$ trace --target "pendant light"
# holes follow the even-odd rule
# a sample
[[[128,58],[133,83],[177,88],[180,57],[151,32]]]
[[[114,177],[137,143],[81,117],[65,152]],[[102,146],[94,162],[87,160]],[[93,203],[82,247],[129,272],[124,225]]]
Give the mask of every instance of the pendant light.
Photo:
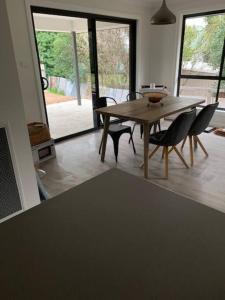
[[[160,8],[153,16],[151,19],[150,23],[153,25],[165,25],[172,24],[176,23],[176,17],[168,8],[165,0],[163,0],[162,6]]]

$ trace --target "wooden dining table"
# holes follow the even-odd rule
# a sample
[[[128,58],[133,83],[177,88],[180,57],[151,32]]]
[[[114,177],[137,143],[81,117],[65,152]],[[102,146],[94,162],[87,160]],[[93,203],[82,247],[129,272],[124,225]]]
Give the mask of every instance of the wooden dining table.
[[[148,98],[144,98],[132,101],[124,102],[123,103],[107,107],[101,108],[96,109],[95,112],[104,115],[104,121],[103,140],[101,156],[101,161],[104,162],[107,142],[108,131],[110,123],[110,117],[114,117],[125,120],[131,120],[143,125],[144,131],[144,177],[147,179],[149,175],[148,168],[149,141],[149,132],[150,124],[161,119],[166,117],[186,110],[192,108],[196,107],[206,101],[200,99],[185,97],[181,97],[167,96],[159,103],[153,104],[149,103]]]

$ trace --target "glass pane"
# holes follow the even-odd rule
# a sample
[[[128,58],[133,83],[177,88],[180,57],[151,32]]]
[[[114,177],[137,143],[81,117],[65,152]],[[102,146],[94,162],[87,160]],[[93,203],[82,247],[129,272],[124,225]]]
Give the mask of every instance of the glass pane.
[[[218,102],[219,100],[219,108],[224,108],[225,110],[225,80],[221,82],[220,90],[219,95]]]
[[[184,44],[183,54],[182,61],[182,75],[193,75],[212,76],[219,75],[223,46],[224,42],[225,32],[225,14],[219,14],[221,15],[216,15],[197,17],[190,18],[186,19],[185,29]]]
[[[96,22],[97,38],[98,67],[99,77],[99,84],[100,96],[106,96],[115,98],[117,102],[125,101],[126,97],[129,92],[129,58],[130,54],[129,35],[129,25],[107,22],[101,22]]]
[[[180,96],[189,97],[195,97],[199,99],[204,99],[205,101],[204,105],[210,104],[215,102],[217,89],[218,85],[218,81],[210,80],[187,79],[182,79],[180,85]]]
[[[91,88],[91,75],[90,68],[89,47],[87,19],[83,18],[76,18],[43,14],[34,14],[34,19],[42,76],[47,78],[49,83],[49,87],[44,93],[49,125],[52,138],[56,139],[86,130],[94,127]]]

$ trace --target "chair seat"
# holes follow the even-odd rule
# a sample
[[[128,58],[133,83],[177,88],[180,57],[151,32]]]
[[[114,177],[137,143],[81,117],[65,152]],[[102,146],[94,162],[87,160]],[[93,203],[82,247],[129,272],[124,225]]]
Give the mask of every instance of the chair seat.
[[[162,145],[163,147],[163,143],[162,142],[166,134],[167,130],[162,130],[164,131],[160,131],[156,133],[150,135],[149,142],[149,143],[157,145]]]
[[[128,132],[128,134],[131,130],[131,127],[129,126],[118,124],[111,124],[109,127],[109,131],[107,132],[111,133],[109,132],[113,133],[124,132]]]

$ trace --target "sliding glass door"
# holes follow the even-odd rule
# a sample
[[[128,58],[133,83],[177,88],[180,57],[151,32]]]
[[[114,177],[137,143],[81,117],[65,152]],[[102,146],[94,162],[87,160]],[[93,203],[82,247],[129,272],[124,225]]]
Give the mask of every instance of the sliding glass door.
[[[181,46],[180,63],[178,81],[178,89],[177,94],[181,96],[189,96],[201,98],[205,100],[205,105],[219,100],[219,109],[225,109],[225,66],[224,62],[225,56],[225,11],[220,11],[218,12],[211,12],[203,14],[190,15],[184,16],[183,22],[182,41]]]
[[[44,105],[49,126],[52,137],[57,141],[98,128],[98,119],[94,111],[95,104],[98,97],[103,96],[113,97],[119,102],[126,100],[126,95],[131,91],[135,90],[136,70],[135,66],[136,62],[136,21],[124,19],[101,16],[47,8],[36,7],[32,7],[32,13],[35,37],[40,70],[41,84],[43,91]]]
[[[129,92],[130,60],[129,62],[130,54],[130,29],[129,24],[123,24],[108,22],[96,21],[97,43],[98,65],[99,87],[99,93],[101,97],[106,95],[115,98],[118,102],[125,101],[126,97]]]
[[[91,87],[90,53],[89,49],[88,28],[88,20],[85,18],[79,18],[38,13],[34,13],[33,16],[41,71],[41,75],[44,88],[44,97],[46,110],[51,136],[55,139],[60,139],[64,137],[90,129],[94,127]]]

